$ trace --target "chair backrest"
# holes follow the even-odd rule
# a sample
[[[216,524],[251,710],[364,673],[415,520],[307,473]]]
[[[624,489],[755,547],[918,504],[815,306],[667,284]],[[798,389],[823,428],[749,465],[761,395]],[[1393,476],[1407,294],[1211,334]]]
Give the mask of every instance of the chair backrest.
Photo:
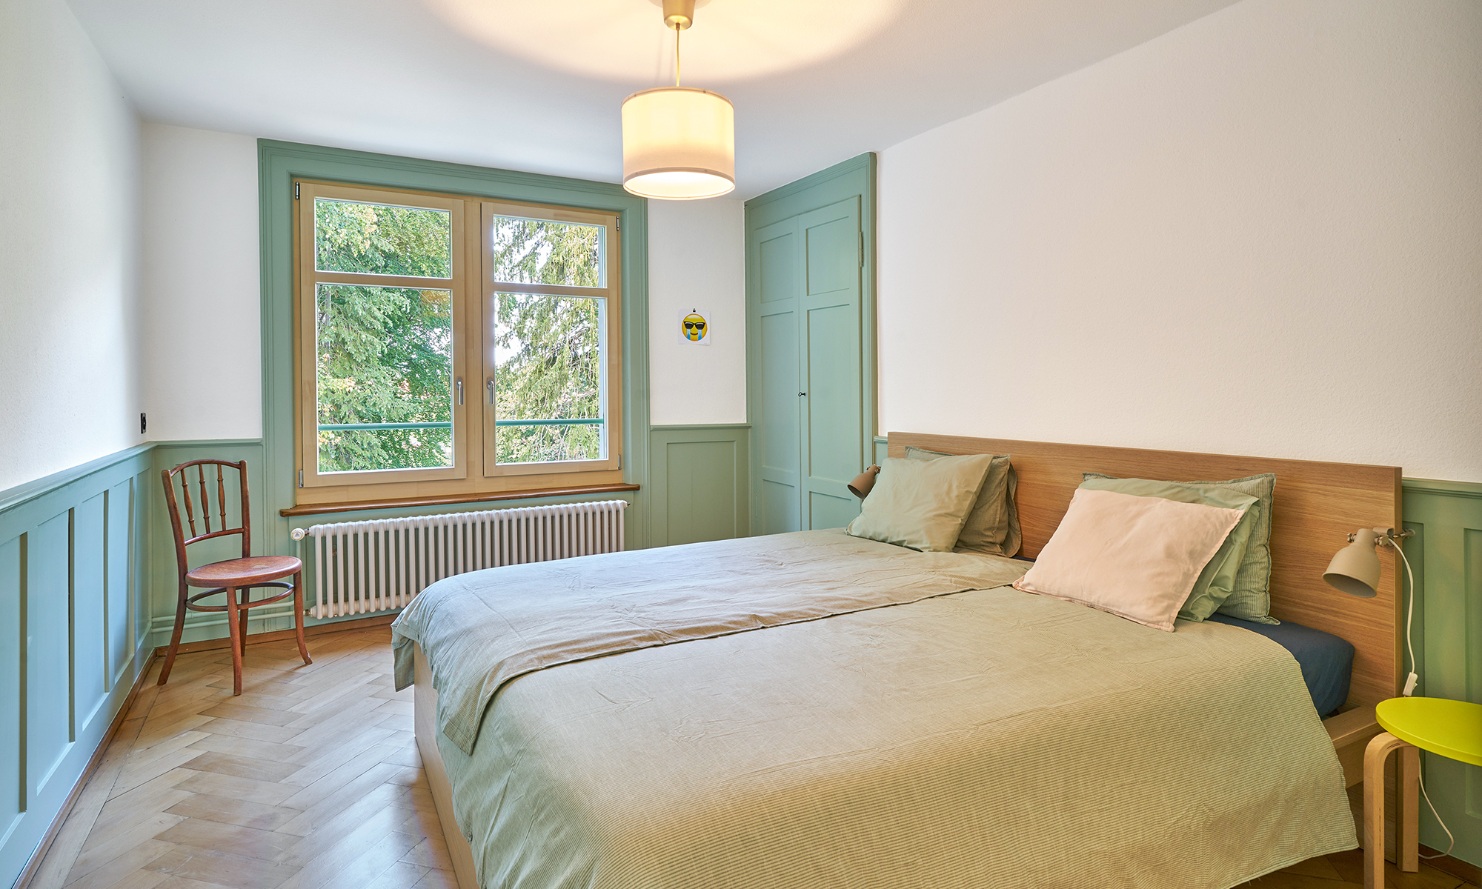
[[[180,464],[173,468],[161,470],[167,506],[171,522],[178,565],[182,579],[189,568],[186,551],[189,545],[202,541],[236,535],[241,536],[241,556],[246,559],[251,553],[250,511],[246,460],[238,462],[203,459]],[[227,477],[235,469],[240,495],[236,526],[228,523]],[[183,523],[177,495],[177,487],[183,496],[184,518]],[[213,488],[215,497],[214,511],[212,501]]]

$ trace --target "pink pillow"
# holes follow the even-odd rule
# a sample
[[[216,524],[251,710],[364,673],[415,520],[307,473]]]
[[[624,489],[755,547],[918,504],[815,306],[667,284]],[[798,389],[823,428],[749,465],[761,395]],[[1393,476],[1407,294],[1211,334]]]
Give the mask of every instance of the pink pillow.
[[[1099,490],[1077,489],[1064,517],[1031,569],[1013,585],[1020,590],[1087,605],[1151,627],[1171,631],[1177,614],[1202,571],[1243,516],[1240,510]]]

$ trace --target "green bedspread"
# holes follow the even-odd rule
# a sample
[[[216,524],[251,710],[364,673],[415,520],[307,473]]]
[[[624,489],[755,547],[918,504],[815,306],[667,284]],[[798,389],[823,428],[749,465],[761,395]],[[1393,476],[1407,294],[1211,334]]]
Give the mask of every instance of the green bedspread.
[[[968,554],[921,554],[826,531],[594,557],[466,575],[429,588],[397,622],[398,659],[422,643],[440,693],[441,749],[452,780],[458,824],[472,842],[483,886],[504,889],[951,887],[1228,887],[1298,860],[1356,846],[1339,764],[1290,655],[1276,643],[1231,626],[1180,622],[1175,634],[1151,630],[1114,616],[1001,586],[1024,571],[1025,563]],[[547,609],[509,600],[553,598]],[[471,756],[456,738],[475,734]]]

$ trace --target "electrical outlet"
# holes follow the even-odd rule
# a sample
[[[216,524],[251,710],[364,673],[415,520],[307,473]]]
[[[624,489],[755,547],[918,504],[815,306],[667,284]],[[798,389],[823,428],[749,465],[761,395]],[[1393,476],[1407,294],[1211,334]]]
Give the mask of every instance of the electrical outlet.
[[[139,416],[140,433],[141,435],[145,434],[147,427],[147,413],[141,412]]]

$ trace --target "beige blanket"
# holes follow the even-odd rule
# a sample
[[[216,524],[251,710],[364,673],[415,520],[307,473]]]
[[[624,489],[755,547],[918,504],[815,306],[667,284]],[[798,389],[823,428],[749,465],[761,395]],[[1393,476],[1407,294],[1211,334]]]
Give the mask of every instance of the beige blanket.
[[[1339,766],[1290,654],[1262,637],[1231,626],[1179,623],[1177,633],[1158,632],[1101,612],[1000,587],[706,638],[534,671],[506,684],[485,713],[473,756],[439,738],[453,784],[457,821],[474,848],[482,886],[501,889],[660,889],[727,886],[738,889],[1088,887],[1225,888],[1306,858],[1356,846]],[[1022,563],[970,555],[927,555],[816,533],[642,553],[660,578],[663,566],[724,570],[754,545],[793,555],[776,563],[787,574],[801,547],[886,561],[919,563],[927,577],[978,576],[985,587],[1022,572]],[[505,582],[503,569],[466,578],[453,598],[494,599]],[[594,574],[559,563],[545,567],[553,583]],[[819,571],[821,588],[838,592],[831,573]]]
[[[447,578],[418,595],[392,625],[398,689],[413,683],[410,643],[419,643],[428,657],[439,698],[438,727],[465,753],[472,751],[483,714],[497,690],[511,679],[543,668],[599,656],[916,601],[923,598],[1010,582],[1024,572],[1018,563],[962,557],[948,553],[921,553],[853,538],[838,531],[821,531],[629,552],[501,568]]]

